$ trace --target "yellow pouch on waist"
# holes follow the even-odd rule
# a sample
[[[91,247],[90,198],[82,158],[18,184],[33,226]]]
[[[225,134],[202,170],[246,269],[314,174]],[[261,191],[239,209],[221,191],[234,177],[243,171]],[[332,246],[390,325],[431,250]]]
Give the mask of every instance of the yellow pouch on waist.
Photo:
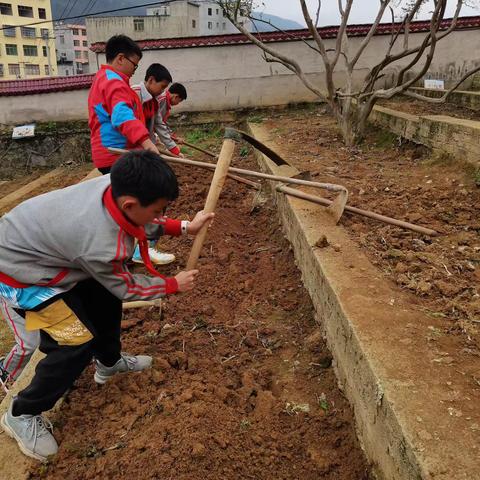
[[[26,326],[27,330],[35,330],[39,329],[44,331],[50,335],[60,345],[79,346],[91,340],[93,336],[90,332],[63,300],[58,300],[39,311],[26,311]]]

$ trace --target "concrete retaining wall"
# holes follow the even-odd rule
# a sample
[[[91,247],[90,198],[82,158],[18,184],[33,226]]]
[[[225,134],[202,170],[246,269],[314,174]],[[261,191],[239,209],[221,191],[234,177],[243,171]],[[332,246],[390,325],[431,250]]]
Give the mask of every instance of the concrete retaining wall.
[[[459,159],[465,160],[470,163],[480,166],[480,122],[446,116],[436,115],[417,116],[383,107],[376,106],[370,115],[370,121],[392,132],[397,135]]]
[[[354,411],[359,439],[377,477],[382,480],[472,480],[480,478],[480,465],[478,461],[478,450],[480,443],[477,432],[472,430],[460,415],[455,417],[448,413],[446,379],[458,385],[463,381],[464,373],[457,370],[445,371],[435,359],[437,355],[425,339],[436,321],[412,306],[411,298],[391,286],[341,226],[334,225],[324,208],[274,191],[274,197],[285,233],[293,247],[297,264],[302,273],[302,280],[311,298],[333,357],[337,378]],[[281,148],[270,140],[268,129],[262,126],[250,124],[250,129],[256,138],[281,154]],[[269,173],[278,174],[278,167],[258,152],[258,162],[261,168]],[[337,248],[316,246],[319,239],[324,236]],[[462,339],[457,339],[455,345],[461,351]]]

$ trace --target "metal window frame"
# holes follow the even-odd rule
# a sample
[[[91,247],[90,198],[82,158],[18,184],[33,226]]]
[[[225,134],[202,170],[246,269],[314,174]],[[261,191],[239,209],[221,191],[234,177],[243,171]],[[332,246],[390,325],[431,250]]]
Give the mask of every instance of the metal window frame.
[[[18,5],[17,8],[18,14],[20,17],[27,18],[34,18],[34,14],[33,7],[24,5]],[[22,15],[21,10],[22,9],[25,11],[31,11],[31,15]]]

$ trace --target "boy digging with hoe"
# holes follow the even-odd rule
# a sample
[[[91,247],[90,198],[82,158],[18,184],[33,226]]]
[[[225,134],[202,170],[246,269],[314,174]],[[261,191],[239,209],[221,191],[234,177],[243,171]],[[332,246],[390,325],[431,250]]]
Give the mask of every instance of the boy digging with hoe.
[[[148,241],[163,235],[197,234],[205,223],[211,221],[213,214],[198,213],[192,222],[172,220],[162,216],[167,205],[178,197],[178,183],[173,170],[155,153],[143,150],[130,152],[121,157],[112,168],[111,174],[27,200],[0,219],[0,283],[9,288],[10,294],[2,300],[16,307],[16,312],[24,317],[27,330],[40,330],[40,350],[47,355],[38,363],[32,382],[13,399],[8,411],[1,417],[1,424],[6,433],[15,439],[24,454],[43,461],[58,451],[57,443],[51,432],[51,424],[40,414],[51,409],[95,356],[95,382],[103,384],[116,373],[140,371],[150,367],[153,358],[146,356],[134,356],[121,352],[120,327],[123,300],[152,300],[170,294],[192,290],[198,270],[182,272],[171,278],[163,277],[154,269],[148,255]],[[135,241],[139,242],[144,264],[153,277],[131,273],[126,266],[134,251]]]

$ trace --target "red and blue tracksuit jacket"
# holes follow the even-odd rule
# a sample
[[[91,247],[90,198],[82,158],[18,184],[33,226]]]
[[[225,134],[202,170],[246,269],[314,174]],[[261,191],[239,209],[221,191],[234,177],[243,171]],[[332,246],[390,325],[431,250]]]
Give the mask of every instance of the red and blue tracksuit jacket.
[[[92,160],[97,168],[103,168],[112,166],[118,158],[118,154],[110,153],[107,147],[113,147],[130,149],[140,147],[141,143],[148,139],[150,135],[145,123],[142,105],[138,96],[129,85],[129,78],[122,73],[117,71],[108,65],[102,65],[95,77],[88,98],[89,124],[91,135]]]

